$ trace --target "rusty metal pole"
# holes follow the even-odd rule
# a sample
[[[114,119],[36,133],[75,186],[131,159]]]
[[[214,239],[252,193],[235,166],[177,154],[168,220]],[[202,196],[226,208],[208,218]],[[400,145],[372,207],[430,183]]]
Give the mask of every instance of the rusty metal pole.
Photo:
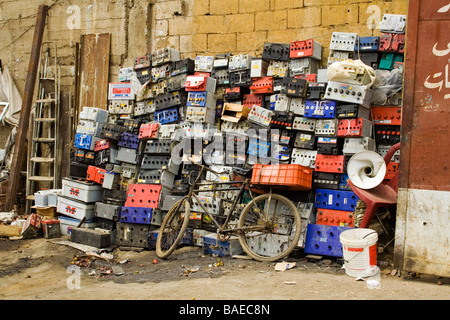
[[[26,141],[29,125],[29,120],[32,108],[33,99],[39,63],[42,42],[48,9],[48,6],[40,5],[38,11],[33,41],[31,50],[30,59],[23,100],[20,115],[18,130],[16,136],[13,158],[9,180],[5,210],[10,212],[17,198],[16,195],[18,187],[22,163],[25,155],[26,147]]]

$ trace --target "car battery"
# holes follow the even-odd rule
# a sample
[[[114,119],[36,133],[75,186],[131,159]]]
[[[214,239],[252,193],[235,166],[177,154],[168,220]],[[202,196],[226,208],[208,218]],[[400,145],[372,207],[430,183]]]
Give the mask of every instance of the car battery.
[[[349,176],[346,174],[341,174],[339,185],[339,190],[343,190],[352,191],[352,189],[349,183]]]
[[[337,173],[321,172],[314,172],[312,185],[314,189],[329,189],[338,190],[339,188],[340,178],[341,174]]]
[[[249,141],[249,145],[247,151],[249,155],[255,156],[263,158],[268,158],[269,156],[270,146],[270,142],[268,141],[260,140],[257,138],[250,138]]]
[[[224,86],[229,85],[230,82],[229,77],[229,73],[228,68],[214,68],[211,73],[211,77],[217,80],[216,86]]]
[[[319,82],[313,83],[309,82],[307,87],[306,98],[310,100],[323,100],[325,95],[327,84],[325,83],[317,83]]]
[[[120,68],[119,73],[119,81],[122,82],[130,82],[131,80],[132,75],[134,71],[134,68],[132,67],[128,67],[126,68]]]
[[[109,204],[120,206],[121,206],[125,203],[126,199],[126,191],[120,190],[112,190],[106,189],[104,190],[103,201],[104,203]]]
[[[139,136],[138,134],[133,134],[125,132],[122,132],[120,138],[118,142],[118,146],[121,147],[133,149],[138,149],[140,141]]]
[[[165,155],[169,155],[171,154],[172,146],[172,140],[168,139],[153,139],[147,141],[144,151],[144,153],[152,154]]]
[[[204,91],[214,93],[216,89],[216,79],[210,77],[205,75],[188,75],[188,76],[184,85],[184,87],[187,92],[192,91]]]
[[[216,126],[209,124],[193,123],[186,131],[186,137],[191,138],[201,138],[205,140],[210,141],[215,133],[218,133],[218,130]]]
[[[262,77],[260,78],[253,78],[253,81],[251,86],[249,87],[251,94],[269,94],[273,92],[273,77]]]
[[[297,206],[297,210],[299,211],[301,218],[301,231],[300,238],[298,244],[299,247],[304,248],[306,237],[306,235],[307,227],[309,223],[315,223],[315,213],[314,204],[312,203],[302,202],[298,202]]]
[[[291,164],[298,164],[307,167],[311,168],[315,168],[315,162],[317,154],[317,150],[310,150],[297,148],[293,148],[292,150],[291,159]]]
[[[169,211],[176,203],[182,199],[183,199],[183,196],[177,195],[167,194],[163,194],[162,197],[161,202],[162,200],[161,210],[164,211]]]
[[[316,142],[316,138],[314,132],[302,131],[297,131],[296,136],[294,143],[294,147],[305,149],[309,149],[310,150],[315,149]]]
[[[316,189],[315,204],[315,208],[330,209],[334,210],[353,211],[355,210],[358,199],[359,199],[354,192],[350,191],[339,190],[321,189]]]
[[[305,104],[304,117],[307,118],[314,118],[331,119],[335,119],[336,105],[336,101],[332,100],[305,100]]]
[[[136,102],[134,110],[134,116],[137,117],[146,115],[150,113],[146,108],[148,104],[151,101],[147,100],[142,101]],[[153,104],[152,100],[151,103]],[[154,113],[154,110],[153,111]]]
[[[151,63],[152,63],[151,59],[151,55],[143,55],[145,56],[137,57],[136,57],[134,61],[134,65],[133,69],[136,70],[151,67]]]
[[[308,254],[329,256],[339,258],[343,257],[343,252],[342,245],[340,241],[340,234],[344,231],[350,229],[350,227],[333,226],[317,224],[313,224],[309,223],[307,227],[306,237],[305,241],[304,252]]]
[[[401,125],[402,115],[402,108],[400,107],[376,107],[374,106],[371,108],[372,112],[372,120],[374,125],[394,125],[399,126]]]
[[[360,60],[365,64],[371,67],[375,70],[379,68],[380,56],[379,52],[361,52],[360,55]]]
[[[260,58],[253,58],[251,62],[251,78],[253,78],[266,77],[269,64],[269,62],[264,60]]]
[[[141,169],[148,170],[154,170],[161,169],[168,166],[171,159],[171,155],[165,155],[159,156],[161,155],[144,154],[141,164]]]
[[[270,127],[273,129],[277,129],[275,128],[282,129],[292,129],[293,122],[294,116],[293,112],[275,111],[273,111],[272,116],[270,122]]]
[[[117,189],[119,186],[120,174],[115,172],[107,171],[106,171],[104,176],[104,180],[102,186],[105,189]]]
[[[162,125],[158,122],[154,122],[150,123],[142,124],[139,129],[138,139],[154,139],[158,138],[159,134],[159,130],[161,126]]]
[[[95,203],[86,203],[81,201],[77,201],[67,197],[62,196],[58,196],[57,201],[57,212],[63,215],[71,217],[80,220],[84,218],[88,220],[94,218],[94,209]]]
[[[366,119],[362,118],[354,118],[352,119],[339,119],[338,123],[337,134],[338,137],[372,137],[372,122]]]
[[[159,122],[161,124],[168,124],[178,122],[180,118],[179,109],[178,107],[173,107],[171,108],[170,108],[158,111],[155,111],[154,116],[155,121]]]
[[[162,48],[155,51],[151,54],[151,62],[152,66],[156,66],[164,64],[170,62],[174,62],[180,60],[180,53],[179,51],[175,49],[170,47],[165,47],[167,48]]]
[[[110,148],[110,149],[103,150],[96,152],[95,160],[94,164],[96,165],[94,166],[103,166],[109,164],[109,163],[114,164],[120,164],[120,161],[116,160],[118,150],[114,148]]]
[[[319,154],[323,154],[336,155],[342,154],[343,142],[343,140],[339,138],[335,137],[317,137],[317,150]]]
[[[365,107],[361,105],[355,104],[338,104],[336,107],[336,118],[340,119],[355,118],[360,118],[369,119],[370,117],[370,108]]]
[[[376,150],[377,148],[376,152],[383,158],[384,158],[389,150],[392,146],[390,145],[377,145]],[[400,162],[400,150],[397,150],[394,154],[390,160],[392,162]]]
[[[327,91],[325,96],[327,100],[328,99],[351,103],[360,104],[369,108],[370,106],[370,100],[372,96],[370,88],[366,86],[353,85],[339,82],[330,81],[328,82]]]
[[[287,74],[291,77],[298,77],[313,74],[317,74],[319,67],[320,63],[321,62],[312,58],[302,58],[300,59],[294,59],[290,60],[289,65],[289,74]]]
[[[182,60],[175,60],[173,66],[173,70],[170,77],[174,77],[181,74],[192,74],[194,73],[195,65],[195,61],[190,58],[186,58]]]
[[[285,94],[291,97],[296,97],[301,98],[306,96],[307,85],[307,81],[303,79],[294,78],[290,77],[285,77],[282,82],[281,88],[280,92]]]
[[[61,230],[60,221],[55,219],[45,219],[41,221],[41,225],[43,233],[44,238],[48,239],[55,238],[59,238],[61,235]]]
[[[144,248],[148,248],[147,236],[151,230],[150,224],[138,224],[118,222],[117,224],[117,228],[116,243],[118,246]]]
[[[253,57],[249,54],[240,54],[229,57],[228,68],[230,72],[242,70],[247,70],[251,69],[251,65]]]
[[[120,219],[119,217],[119,222],[123,223],[140,224],[151,224],[152,218],[153,209],[151,208],[129,207],[122,207],[121,210]]]
[[[90,107],[83,107],[83,108],[79,115],[79,119],[81,120],[85,120],[102,123],[106,121],[107,120],[108,112],[104,110],[98,108]]]
[[[198,229],[194,229],[193,232],[193,245],[196,246],[203,247],[203,237],[211,233],[212,232],[208,230]]]
[[[342,173],[344,172],[345,162],[345,157],[342,155],[335,155],[317,154],[316,159],[315,167],[315,171],[319,172]]]
[[[374,129],[375,136],[375,140],[377,145],[393,145],[399,142],[400,142],[401,134],[401,126],[390,125],[386,125],[382,124],[384,125],[376,125]]]
[[[216,197],[198,196],[198,201],[194,197],[192,200],[191,210],[194,212],[205,212],[205,210],[214,216],[219,216],[222,212],[222,201],[221,199]]]
[[[152,82],[156,83],[162,80],[167,79],[169,78],[172,72],[173,68],[173,64],[171,63],[167,63],[162,65],[152,67],[151,70]]]
[[[95,143],[101,139],[92,135],[84,134],[76,134],[75,136],[74,143],[74,147],[78,149],[90,150],[93,151],[95,147]]]
[[[133,90],[130,82],[112,82],[114,83],[109,83],[108,94],[108,100],[135,100],[135,94]]]
[[[385,33],[381,35],[380,44],[380,48],[379,46],[380,51],[393,52],[400,53],[404,53],[405,45],[405,34],[399,34]]]
[[[230,87],[250,87],[252,83],[252,79],[250,75],[250,69],[245,69],[247,70],[241,70],[229,72],[229,75]]]
[[[80,179],[64,178],[62,180],[62,195],[72,199],[89,203],[100,201],[102,201],[103,195],[103,191],[102,186],[90,181]]]
[[[152,84],[151,88],[152,92],[152,94],[154,97],[155,98],[160,95],[164,95],[168,93],[167,84],[168,84],[168,80],[166,79],[162,79],[156,83]]]
[[[183,91],[174,91],[162,95],[156,96],[153,101],[153,103],[155,107],[155,111],[157,111],[170,108],[179,106],[183,106],[186,104],[187,98],[187,93]]]
[[[118,221],[120,217],[121,210],[121,206],[119,205],[110,204],[101,202],[96,202],[94,208],[94,216],[96,217],[114,221]]]
[[[291,98],[285,94],[278,94],[277,93],[276,98],[273,110],[276,111],[280,111],[289,112],[290,110],[290,106]]]
[[[310,57],[316,60],[322,60],[322,45],[313,39],[310,39],[302,41],[295,41],[290,43],[290,59],[298,59]]]
[[[357,38],[354,51],[357,52],[377,52],[380,44],[380,37],[374,36],[376,37],[359,37]]]
[[[315,132],[316,136],[321,136],[332,137],[336,136],[337,132],[338,120],[336,119],[317,119],[316,122]]]
[[[102,140],[98,140],[95,144],[94,150],[95,152],[110,149],[111,147],[115,147],[110,140],[111,139],[100,139]]]
[[[129,163],[132,164],[136,164],[140,163],[141,157],[139,150],[130,148],[120,147],[118,150],[115,160],[121,162]]]
[[[163,186],[160,184],[129,184],[127,191],[127,196],[125,204],[126,207],[140,207],[155,208],[159,208],[161,194],[163,194]]]
[[[228,65],[230,57],[232,56],[231,53],[222,53],[216,55],[213,64],[213,68],[228,68]]]
[[[207,107],[187,107],[186,112],[186,116],[185,120],[188,122],[197,122],[202,123],[213,124],[215,123],[216,111]]]
[[[80,149],[76,149],[74,153],[74,158],[77,162],[85,164],[95,164],[95,152],[93,151]]]
[[[228,240],[224,241],[219,240],[216,233],[210,233],[203,236],[203,248],[204,254],[208,254],[215,255],[221,257],[230,257],[244,253],[239,241],[239,238],[235,236],[231,236]]]
[[[87,174],[86,179],[87,181],[91,181],[96,183],[102,185],[104,180],[104,177],[106,170],[95,166],[89,166],[87,170]]]
[[[271,159],[274,159],[283,163],[290,163],[292,151],[293,148],[289,146],[285,146],[277,144],[272,144]]]
[[[329,49],[332,50],[354,52],[354,51],[358,37],[358,34],[354,33],[333,32],[332,35]]]
[[[277,43],[265,42],[263,48],[262,59],[267,60],[288,61],[290,56],[290,44],[281,43]]]
[[[375,141],[372,139],[368,137],[361,137],[359,138],[345,138],[344,144],[343,147],[343,154],[346,155],[352,155],[359,152],[366,151],[375,151]]]
[[[139,184],[160,184],[168,188],[171,188],[175,179],[175,174],[169,171],[161,169],[151,170],[140,169],[138,173],[137,182]]]
[[[406,15],[388,14],[384,14],[380,25],[380,30],[381,32],[392,33],[404,33],[405,31],[407,17]]]
[[[143,85],[148,82],[151,81],[151,68],[149,67],[145,68],[143,68],[141,69],[135,70],[136,77],[139,81],[141,85]]]
[[[313,119],[304,117],[294,117],[292,129],[301,131],[314,132],[315,132],[316,120],[317,119]]]
[[[162,222],[165,217],[167,213],[167,211],[165,211],[158,209],[153,208],[153,211],[151,225],[154,226],[161,226]]]
[[[283,78],[288,76],[289,74],[289,62],[285,61],[271,60],[270,61],[267,72],[267,76],[277,78]]]
[[[216,108],[217,100],[214,94],[214,93],[209,92],[205,91],[201,92],[202,91],[198,92],[189,92],[188,95],[186,106],[189,107],[207,107],[211,109],[215,109]]]
[[[104,139],[106,139],[119,140],[122,132],[123,128],[122,126],[111,123],[106,122],[102,124],[102,129],[100,133],[100,137]]]
[[[175,133],[177,129],[177,124],[165,124],[159,126],[158,134],[157,138],[162,139],[169,139],[173,140],[175,137]]]
[[[244,94],[243,97],[242,105],[246,107],[249,111],[251,109],[253,105],[256,105],[260,107],[263,107],[264,102],[263,99],[264,96],[259,94]]]
[[[171,77],[167,79],[167,90],[168,92],[172,92],[177,91],[184,90],[184,85],[186,82],[188,75],[187,73],[183,73],[175,76],[171,76]]]
[[[229,102],[229,101],[233,101],[240,100],[243,98],[244,94],[247,94],[248,88],[244,88],[237,86],[233,86],[235,87],[229,87],[225,88],[224,99]]]
[[[77,134],[84,134],[96,136],[99,136],[102,127],[102,123],[97,122],[89,120],[80,120],[77,126],[76,131]]]
[[[344,51],[330,50],[330,51],[327,64],[328,68],[332,64],[336,62],[342,62],[349,59],[353,59],[356,58],[356,54],[353,52]]]
[[[294,76],[294,78],[301,79],[308,81],[308,83],[316,83],[317,81],[317,74],[315,73],[311,73],[303,75],[298,75]]]
[[[381,58],[380,57],[379,69],[389,70],[393,69],[395,64],[399,62],[403,62],[404,58],[403,54],[387,53],[382,53]]]
[[[89,164],[82,163],[74,161],[70,162],[69,176],[72,177],[84,179],[85,179],[87,175],[87,169],[89,166]]]
[[[294,142],[295,138],[296,132],[292,130],[271,130],[270,135],[272,143],[273,142],[275,142],[281,145],[288,146],[292,146]]]
[[[208,73],[212,72],[214,63],[214,56],[207,56],[197,55],[194,62],[194,71],[197,72],[204,72]]]

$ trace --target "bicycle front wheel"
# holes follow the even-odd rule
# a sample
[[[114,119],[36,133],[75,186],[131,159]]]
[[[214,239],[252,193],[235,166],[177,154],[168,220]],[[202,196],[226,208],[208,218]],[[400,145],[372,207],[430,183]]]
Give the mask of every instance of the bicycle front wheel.
[[[186,198],[183,198],[176,203],[168,212],[162,223],[157,237],[156,246],[156,253],[158,257],[164,259],[171,255],[178,246],[186,232],[189,221],[190,211],[190,205]]]
[[[264,194],[255,198],[246,205],[239,219],[238,227],[241,229],[239,236],[240,243],[243,249],[249,256],[258,261],[276,261],[283,258],[292,252],[295,247],[298,246],[301,230],[301,218],[299,213],[293,202],[281,195],[277,194]]]

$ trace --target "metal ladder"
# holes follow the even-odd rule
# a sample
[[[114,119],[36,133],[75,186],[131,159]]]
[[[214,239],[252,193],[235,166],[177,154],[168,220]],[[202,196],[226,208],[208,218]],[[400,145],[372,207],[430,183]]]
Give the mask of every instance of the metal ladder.
[[[34,193],[40,190],[53,189],[57,186],[59,168],[56,156],[58,148],[58,122],[60,110],[60,69],[57,63],[57,50],[56,43],[52,42],[44,42],[42,45],[38,77],[36,103],[33,108],[30,118],[30,127],[28,141],[27,168],[26,195],[26,212],[30,212],[31,206],[35,199]],[[49,62],[51,58],[50,50],[53,50],[54,58],[53,72],[50,74]]]

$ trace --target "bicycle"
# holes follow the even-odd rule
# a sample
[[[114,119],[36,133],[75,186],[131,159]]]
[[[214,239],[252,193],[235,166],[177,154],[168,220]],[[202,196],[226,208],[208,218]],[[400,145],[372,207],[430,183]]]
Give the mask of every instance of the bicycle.
[[[191,210],[194,200],[199,204],[203,214],[207,215],[217,229],[218,240],[226,241],[233,235],[237,235],[242,248],[247,255],[258,261],[276,261],[285,257],[292,252],[298,244],[301,231],[301,216],[293,202],[280,194],[272,193],[272,187],[267,193],[267,189],[263,189],[250,183],[251,169],[233,168],[233,173],[241,180],[225,181],[214,181],[200,182],[203,172],[208,171],[219,177],[227,172],[217,172],[203,165],[196,165],[201,167],[196,178],[189,189],[188,194],[174,204],[168,212],[162,222],[156,243],[156,254],[163,259],[169,257],[176,249],[180,243],[188,227]],[[216,192],[239,190],[230,208],[221,216],[223,223],[217,221],[219,217],[212,214],[205,207],[200,200],[198,194],[202,192],[208,192],[212,190]],[[252,200],[247,203],[238,217],[235,209],[241,203],[246,189]],[[209,190],[200,189],[204,186],[210,186]],[[237,225],[229,222],[238,220]],[[254,193],[261,193],[255,197]]]

